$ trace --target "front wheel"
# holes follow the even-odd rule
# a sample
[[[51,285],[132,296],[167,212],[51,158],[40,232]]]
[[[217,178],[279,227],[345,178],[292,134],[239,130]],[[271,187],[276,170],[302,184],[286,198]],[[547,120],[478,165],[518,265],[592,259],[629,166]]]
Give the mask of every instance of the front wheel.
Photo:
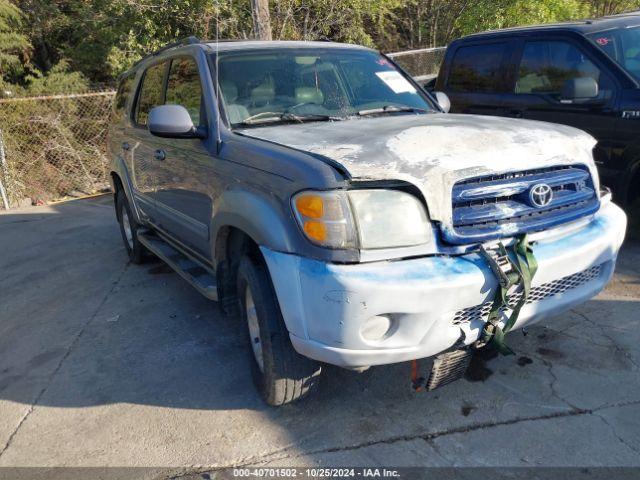
[[[320,364],[297,353],[293,347],[279,307],[271,280],[265,264],[259,259],[253,259],[246,255],[240,261],[238,272],[238,295],[241,305],[241,314],[243,321],[247,326],[250,348],[252,371],[254,382],[268,405],[278,406],[295,401],[308,395],[318,387],[321,370]]]

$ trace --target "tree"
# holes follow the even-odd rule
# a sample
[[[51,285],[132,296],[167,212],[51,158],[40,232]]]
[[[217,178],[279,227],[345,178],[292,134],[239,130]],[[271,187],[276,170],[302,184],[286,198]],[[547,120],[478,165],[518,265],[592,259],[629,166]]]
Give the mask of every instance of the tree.
[[[0,88],[5,89],[7,83],[15,81],[24,71],[24,66],[27,62],[27,56],[30,46],[28,37],[21,32],[22,22],[23,18],[22,13],[15,5],[6,0],[0,0]]]
[[[269,4],[269,0],[251,0],[252,11],[254,31],[256,38],[260,40],[272,40],[272,36],[270,19]]]
[[[640,1],[636,0],[589,0],[587,3],[590,8],[592,15],[596,17],[611,15],[640,9]]]

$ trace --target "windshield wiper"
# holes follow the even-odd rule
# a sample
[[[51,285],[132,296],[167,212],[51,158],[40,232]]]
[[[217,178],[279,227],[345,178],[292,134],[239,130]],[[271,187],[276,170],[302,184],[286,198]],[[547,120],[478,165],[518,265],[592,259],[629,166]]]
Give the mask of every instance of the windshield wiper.
[[[253,125],[283,122],[295,122],[324,121],[336,121],[343,120],[342,117],[323,114],[296,114],[289,112],[262,112],[247,118],[237,125]]]
[[[379,108],[361,110],[356,113],[360,116],[364,116],[380,114],[396,113],[400,112],[421,113],[427,113],[429,110],[414,107],[404,106],[387,105]]]

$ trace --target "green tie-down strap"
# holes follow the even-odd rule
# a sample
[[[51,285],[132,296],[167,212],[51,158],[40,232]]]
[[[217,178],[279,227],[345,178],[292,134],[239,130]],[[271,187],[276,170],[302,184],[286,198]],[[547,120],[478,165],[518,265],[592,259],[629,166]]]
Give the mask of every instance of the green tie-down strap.
[[[484,327],[480,342],[482,346],[492,343],[504,356],[515,353],[505,344],[505,335],[515,324],[522,308],[526,303],[530,292],[532,280],[538,268],[538,265],[531,246],[526,235],[523,235],[508,251],[502,243],[499,244],[499,254],[498,258],[481,247],[481,252],[498,278],[499,282],[489,315]],[[521,287],[515,291],[521,291],[521,296],[511,312],[503,328],[499,326],[501,311],[509,311],[509,291],[516,286]]]

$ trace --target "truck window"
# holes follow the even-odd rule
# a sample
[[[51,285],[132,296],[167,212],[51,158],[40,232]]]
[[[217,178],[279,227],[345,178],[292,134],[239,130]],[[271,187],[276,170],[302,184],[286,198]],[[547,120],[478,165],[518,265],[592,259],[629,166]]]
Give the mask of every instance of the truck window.
[[[162,63],[150,67],[145,71],[141,90],[138,99],[136,121],[137,125],[146,125],[149,112],[154,107],[161,105],[163,100],[162,95],[163,82],[166,63]]]
[[[502,68],[503,60],[508,49],[507,43],[494,43],[480,45],[466,46],[459,48],[456,52],[452,62],[448,85],[451,90],[457,92],[497,92],[502,90],[502,79],[504,75]]]
[[[604,32],[600,32],[588,35],[591,40],[610,57],[620,64],[625,70],[633,76],[636,80],[640,80],[640,27],[634,27],[632,28],[619,28]]]
[[[122,115],[126,106],[127,99],[129,98],[133,86],[133,82],[135,77],[133,74],[129,74],[121,79],[116,93],[114,104],[114,114],[118,116]]]
[[[232,126],[240,125],[247,119],[261,115],[266,119],[287,113],[302,116],[353,116],[364,110],[390,107],[411,108],[427,112],[434,110],[428,99],[386,58],[375,52],[365,50],[311,48],[279,50],[275,52],[240,53],[226,52],[220,55],[218,62],[220,84],[226,110]]]
[[[166,104],[176,104],[185,107],[190,114],[193,124],[197,126],[201,125],[202,89],[197,64],[193,58],[182,57],[172,60],[167,83]]]
[[[611,89],[609,85],[599,68],[577,47],[570,43],[563,41],[529,41],[525,43],[518,71],[518,77],[515,88],[515,93],[525,94],[540,93],[555,95],[559,95],[564,84],[568,79],[583,77],[591,77],[598,83],[601,90]]]

